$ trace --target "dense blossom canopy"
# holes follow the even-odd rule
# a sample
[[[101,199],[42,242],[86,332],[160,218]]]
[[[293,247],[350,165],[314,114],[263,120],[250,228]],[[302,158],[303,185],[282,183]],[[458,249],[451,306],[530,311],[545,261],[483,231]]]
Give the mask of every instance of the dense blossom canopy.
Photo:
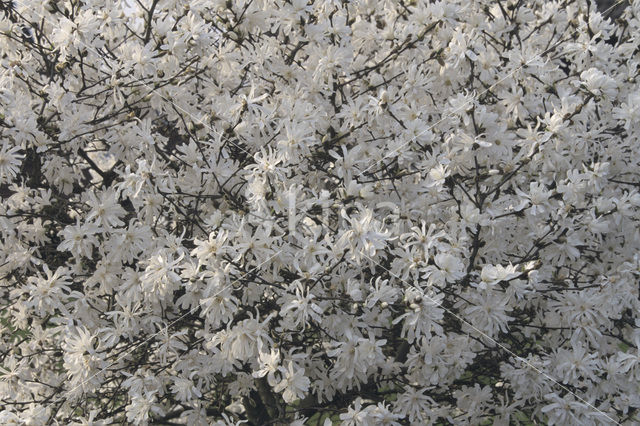
[[[640,0],[635,0],[616,18],[586,0],[191,0],[46,0],[0,0],[0,423],[5,424],[303,424],[603,424],[637,422],[640,405],[640,84]]]

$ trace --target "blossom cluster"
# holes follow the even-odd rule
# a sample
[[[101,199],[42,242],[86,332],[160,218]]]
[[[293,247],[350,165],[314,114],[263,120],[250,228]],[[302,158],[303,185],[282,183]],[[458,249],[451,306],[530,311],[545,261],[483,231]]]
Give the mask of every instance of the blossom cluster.
[[[630,424],[639,421],[640,393],[640,0],[613,16],[589,0],[140,0],[0,0],[0,413],[1,424],[390,424]]]

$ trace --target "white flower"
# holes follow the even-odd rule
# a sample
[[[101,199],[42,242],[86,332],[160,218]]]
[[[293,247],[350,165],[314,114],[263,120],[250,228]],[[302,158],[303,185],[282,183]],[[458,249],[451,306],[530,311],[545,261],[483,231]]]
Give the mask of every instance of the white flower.
[[[586,405],[578,401],[571,395],[567,393],[563,398],[554,392],[545,397],[552,402],[541,409],[548,417],[548,421],[550,425],[578,425],[586,419],[580,415],[586,411]]]
[[[463,386],[460,390],[456,391],[453,396],[456,398],[458,407],[465,412],[465,414],[475,417],[481,415],[483,407],[487,405],[491,400],[493,394],[490,386],[485,386],[481,387],[479,384],[475,384],[474,387]]]
[[[293,284],[295,284],[295,296],[281,309],[280,314],[284,317],[290,316],[294,318],[293,322],[296,327],[303,326],[301,327],[306,328],[309,317],[310,318],[317,322],[321,321],[322,308],[313,301],[315,297],[299,280]]]
[[[287,403],[291,403],[305,396],[308,391],[310,383],[309,378],[304,376],[304,369],[296,367],[293,362],[289,361],[286,369],[280,365],[279,369],[283,376],[283,380],[274,387],[274,392],[283,392],[282,397]]]
[[[92,255],[93,247],[99,244],[98,240],[94,235],[98,232],[100,228],[91,224],[80,224],[78,220],[75,225],[69,225],[60,233],[64,239],[58,246],[57,249],[63,251],[68,251],[77,257],[83,256],[91,259]]]
[[[596,360],[596,355],[588,353],[586,348],[579,342],[573,342],[572,350],[568,350],[560,348],[556,355],[556,373],[558,378],[562,379],[563,383],[573,383],[579,378],[585,378],[595,380],[595,373],[599,366]]]
[[[457,257],[449,253],[440,253],[435,256],[435,262],[437,266],[442,273],[445,279],[449,282],[453,282],[462,278],[465,276],[464,265],[461,260]]]
[[[225,243],[228,237],[228,231],[223,230],[219,230],[216,232],[210,232],[208,240],[200,240],[196,238],[194,242],[197,247],[191,251],[191,255],[196,257],[198,259],[199,265],[205,265],[218,257],[223,255],[227,250]]]
[[[529,188],[529,192],[528,194],[518,189],[516,189],[517,194],[529,200],[530,207],[530,211],[532,215],[545,212],[548,205],[549,197],[553,194],[547,190],[545,185],[538,182],[531,182]]]
[[[405,301],[408,305],[408,311],[393,320],[393,324],[403,322],[402,332],[402,336],[407,338],[410,343],[423,336],[431,336],[433,333],[438,334],[442,334],[442,328],[438,322],[444,317],[444,311],[440,306],[444,297],[443,294],[424,293],[416,288],[408,288],[405,294]]]
[[[162,410],[156,403],[156,396],[155,392],[146,392],[143,394],[137,394],[132,396],[131,401],[126,407],[126,411],[127,421],[137,424],[144,424],[148,422],[151,413],[158,414],[162,414]]]
[[[216,333],[213,337],[209,344],[210,349],[220,344],[222,351],[226,356],[228,360],[233,360],[246,361],[258,354],[258,349],[259,345],[267,343],[272,343],[272,339],[268,335],[265,330],[266,326],[272,317],[268,315],[263,322],[259,322],[257,319],[249,318],[242,321],[233,327],[229,324],[227,330]]]
[[[419,244],[425,253],[429,253],[430,248],[438,245],[438,240],[445,237],[446,233],[441,230],[436,232],[437,227],[434,223],[429,224],[428,229],[425,221],[421,221],[421,227],[416,227],[418,226],[411,227],[412,233],[403,234],[399,239],[404,242],[405,240],[410,238],[414,240],[405,244],[409,247]]]
[[[182,255],[176,259],[167,251],[163,251],[149,258],[144,273],[141,278],[141,282],[142,290],[150,292],[150,296],[155,297],[163,297],[173,291],[178,286],[181,281],[180,277],[176,270],[184,255]]]
[[[28,306],[34,308],[36,313],[42,316],[54,309],[64,310],[63,298],[71,292],[69,286],[71,283],[70,271],[66,268],[60,267],[53,273],[46,264],[42,266],[47,277],[29,277],[28,284],[24,289],[29,296]]]
[[[7,140],[3,140],[0,149],[0,184],[13,180],[17,176],[21,163],[24,158],[24,154],[19,154],[20,148],[16,146],[12,147],[11,148]]]
[[[371,292],[367,298],[365,304],[369,308],[371,308],[377,304],[385,304],[387,305],[394,302],[397,297],[398,290],[392,286],[388,284],[388,280],[384,280],[383,281],[381,277],[377,277],[374,286]]]
[[[380,222],[373,218],[373,210],[365,209],[360,212],[359,218],[349,217],[344,209],[340,214],[350,225],[350,229],[342,235],[337,245],[342,246],[349,245],[353,253],[353,258],[358,262],[363,256],[370,257],[374,257],[377,251],[385,248],[390,234],[385,230]]]
[[[627,352],[618,352],[617,357],[618,361],[621,366],[620,373],[627,373],[631,372],[634,373],[633,376],[637,381],[640,376],[640,338],[636,338],[634,343],[636,347],[635,350],[632,348]]]
[[[467,299],[472,305],[467,307],[464,311],[464,317],[472,326],[481,330],[485,333],[491,336],[496,335],[499,331],[508,332],[508,321],[515,319],[505,313],[509,310],[508,303],[508,298],[501,296],[499,292],[495,291],[482,290],[469,293]]]
[[[89,192],[87,203],[90,206],[91,210],[86,219],[88,221],[94,221],[93,223],[97,226],[102,226],[110,228],[125,225],[119,218],[127,212],[119,205],[115,191],[108,190],[97,196],[94,192]]]
[[[363,410],[362,403],[362,398],[358,397],[348,408],[346,413],[340,414],[339,418],[344,426],[355,426],[364,424],[367,418],[367,414],[366,410]]]
[[[627,102],[622,103],[620,107],[613,107],[613,117],[619,120],[623,120],[624,124],[625,130],[629,131],[634,128],[636,129],[640,128],[640,106],[640,91],[634,91],[627,94]]]
[[[601,71],[594,67],[582,72],[580,76],[583,85],[592,93],[596,95],[604,95],[608,98],[614,98],[617,92],[617,84],[614,79],[606,75]]]
[[[485,265],[482,269],[480,276],[481,280],[478,284],[478,288],[483,289],[493,286],[502,281],[508,281],[518,276],[517,268],[512,265],[505,267],[501,265]]]
[[[101,378],[100,369],[104,369],[103,355],[96,351],[96,336],[92,335],[85,327],[76,327],[67,335],[64,346],[64,367],[67,371],[67,374],[73,384],[83,390],[93,390],[100,382]]]
[[[252,373],[253,377],[257,378],[267,376],[267,380],[270,386],[277,386],[277,380],[275,374],[279,371],[280,357],[279,350],[271,348],[269,353],[262,351],[262,344],[259,344],[259,359],[260,369]]]
[[[412,386],[407,386],[404,393],[401,393],[395,403],[394,413],[401,415],[403,417],[407,416],[410,422],[425,422],[429,416],[429,412],[437,406],[436,402],[429,396],[424,393],[430,388],[415,388]]]
[[[183,377],[173,377],[173,384],[171,390],[176,396],[177,400],[184,402],[188,402],[194,399],[198,398],[202,396],[201,392],[191,379]]]
[[[60,51],[64,58],[68,46],[72,41],[72,36],[73,32],[77,29],[77,24],[67,18],[63,17],[60,21],[55,27],[52,34],[52,41]]]
[[[232,294],[232,288],[219,280],[214,278],[209,284],[199,298],[199,303],[202,308],[201,315],[205,317],[207,321],[211,326],[216,327],[223,323],[227,323],[237,311],[239,302]],[[224,285],[221,289],[219,288]]]

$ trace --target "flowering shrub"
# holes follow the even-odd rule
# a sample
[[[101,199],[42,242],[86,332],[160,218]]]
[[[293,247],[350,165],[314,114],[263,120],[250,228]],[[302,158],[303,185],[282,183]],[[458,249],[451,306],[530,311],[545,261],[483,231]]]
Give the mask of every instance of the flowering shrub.
[[[0,423],[41,424],[283,424],[507,424],[518,423],[581,424],[637,423],[640,396],[640,192],[640,1],[635,0],[615,19],[586,0],[444,0],[335,0],[143,1],[0,0],[0,106],[0,337]]]

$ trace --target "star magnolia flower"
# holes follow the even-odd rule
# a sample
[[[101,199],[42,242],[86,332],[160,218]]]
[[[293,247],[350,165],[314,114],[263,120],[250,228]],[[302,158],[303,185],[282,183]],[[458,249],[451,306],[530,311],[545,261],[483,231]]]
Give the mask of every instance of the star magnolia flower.
[[[308,391],[310,383],[309,378],[304,376],[305,369],[296,367],[293,362],[289,361],[287,367],[288,368],[279,367],[279,371],[283,374],[283,380],[273,388],[275,392],[283,392],[282,397],[287,403],[291,403],[305,396]]]
[[[487,286],[493,286],[497,284],[502,281],[507,281],[518,276],[519,274],[516,267],[512,265],[505,267],[501,265],[485,265],[482,269],[481,276],[480,274],[481,281],[477,284],[478,288],[483,289],[487,288]]]
[[[440,253],[435,256],[435,262],[440,271],[443,273],[444,277],[448,282],[452,282],[460,279],[464,277],[465,273],[464,269],[464,265],[460,259],[453,255],[449,253]]]
[[[20,154],[20,148],[15,146],[11,147],[7,140],[3,140],[0,149],[0,184],[4,183],[13,179],[17,176],[21,163],[24,158],[24,155]]]
[[[275,375],[279,371],[280,363],[280,351],[271,347],[269,353],[262,351],[263,345],[261,342],[259,348],[260,355],[259,356],[260,369],[252,373],[253,377],[259,378],[262,377],[267,376],[267,380],[270,386],[276,386],[278,382]]]

